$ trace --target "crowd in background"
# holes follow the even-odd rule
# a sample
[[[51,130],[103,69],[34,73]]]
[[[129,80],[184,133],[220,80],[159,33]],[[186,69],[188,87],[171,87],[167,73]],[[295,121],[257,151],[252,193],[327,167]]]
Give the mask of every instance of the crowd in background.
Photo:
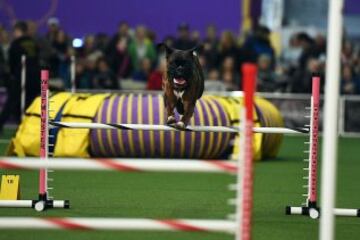
[[[105,34],[90,34],[84,37],[83,41],[71,38],[61,26],[59,19],[51,18],[48,22],[48,28],[46,34],[38,34],[35,23],[30,21],[24,22],[18,22],[10,32],[0,27],[0,78],[3,85],[7,87],[19,83],[20,61],[21,54],[27,54],[29,76],[28,81],[32,81],[31,72],[35,72],[40,65],[47,65],[51,71],[51,78],[60,80],[64,88],[71,88],[70,73],[71,57],[75,55],[76,63],[75,71],[76,89],[123,89],[122,82],[126,79],[131,79],[135,82],[143,83],[146,89],[153,90],[161,90],[161,81],[166,65],[164,56],[155,45],[161,41],[152,30],[140,25],[133,28],[125,22],[120,22],[116,33],[112,36]],[[295,33],[291,37],[288,47],[282,49],[281,55],[277,56],[270,41],[270,30],[263,26],[257,26],[248,36],[236,36],[230,31],[217,32],[216,26],[208,25],[204,38],[197,30],[192,30],[187,23],[179,24],[176,36],[167,36],[163,41],[170,47],[181,49],[189,49],[197,46],[199,59],[204,71],[206,80],[205,86],[207,90],[215,91],[228,90],[241,90],[241,65],[246,62],[256,63],[258,67],[258,91],[267,92],[286,92],[309,93],[311,89],[311,75],[315,72],[324,74],[325,64],[326,44],[325,37],[319,33],[315,38],[304,32]],[[360,52],[353,43],[345,38],[343,42],[341,76],[341,94],[360,94]],[[40,90],[34,85],[34,91]]]

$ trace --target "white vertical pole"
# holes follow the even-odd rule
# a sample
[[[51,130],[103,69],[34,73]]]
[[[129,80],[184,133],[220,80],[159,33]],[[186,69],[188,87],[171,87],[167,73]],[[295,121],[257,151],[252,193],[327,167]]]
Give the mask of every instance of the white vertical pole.
[[[21,103],[20,107],[21,113],[21,120],[24,116],[25,111],[26,93],[26,57],[27,56],[23,55],[21,57],[21,84],[20,88],[21,94]]]
[[[76,89],[75,78],[75,64],[76,64],[75,60],[76,60],[74,55],[71,56],[70,72],[71,88],[71,93],[75,93]]]
[[[342,38],[342,14],[343,0],[329,0],[328,28],[327,45],[326,79],[325,84],[325,99],[324,122],[324,139],[322,155],[322,167],[321,190],[321,204],[322,208],[320,224],[320,240],[334,240],[334,211],[336,188],[337,147],[338,108],[340,73],[340,58]]]

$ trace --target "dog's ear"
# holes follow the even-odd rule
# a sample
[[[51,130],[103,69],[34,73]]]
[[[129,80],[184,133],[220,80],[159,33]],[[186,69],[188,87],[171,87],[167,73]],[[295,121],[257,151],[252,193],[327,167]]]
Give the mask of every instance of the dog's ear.
[[[200,44],[196,46],[191,49],[187,50],[190,55],[195,56],[199,56],[199,54],[201,54],[203,50],[203,46],[204,45]]]
[[[168,56],[173,53],[174,49],[168,46],[164,43],[161,43],[157,44],[157,50],[159,51],[163,51],[161,50],[165,49],[166,55],[167,56]]]

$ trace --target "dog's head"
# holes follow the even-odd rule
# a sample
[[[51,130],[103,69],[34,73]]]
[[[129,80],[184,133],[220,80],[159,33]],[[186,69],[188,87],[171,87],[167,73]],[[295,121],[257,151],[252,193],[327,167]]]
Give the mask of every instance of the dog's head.
[[[193,78],[195,63],[196,54],[195,52],[195,48],[187,50],[180,50],[171,48],[164,44],[159,44],[158,47],[165,48],[166,52],[167,66],[167,74],[168,80],[173,88],[178,89],[182,89],[186,88],[190,86]]]

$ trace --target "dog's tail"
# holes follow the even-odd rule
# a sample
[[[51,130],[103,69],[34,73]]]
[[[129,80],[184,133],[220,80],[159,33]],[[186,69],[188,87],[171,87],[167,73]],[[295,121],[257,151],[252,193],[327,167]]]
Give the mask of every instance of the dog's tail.
[[[184,106],[181,100],[182,99],[178,99],[177,103],[176,104],[176,109],[179,114],[182,115],[184,114]]]

